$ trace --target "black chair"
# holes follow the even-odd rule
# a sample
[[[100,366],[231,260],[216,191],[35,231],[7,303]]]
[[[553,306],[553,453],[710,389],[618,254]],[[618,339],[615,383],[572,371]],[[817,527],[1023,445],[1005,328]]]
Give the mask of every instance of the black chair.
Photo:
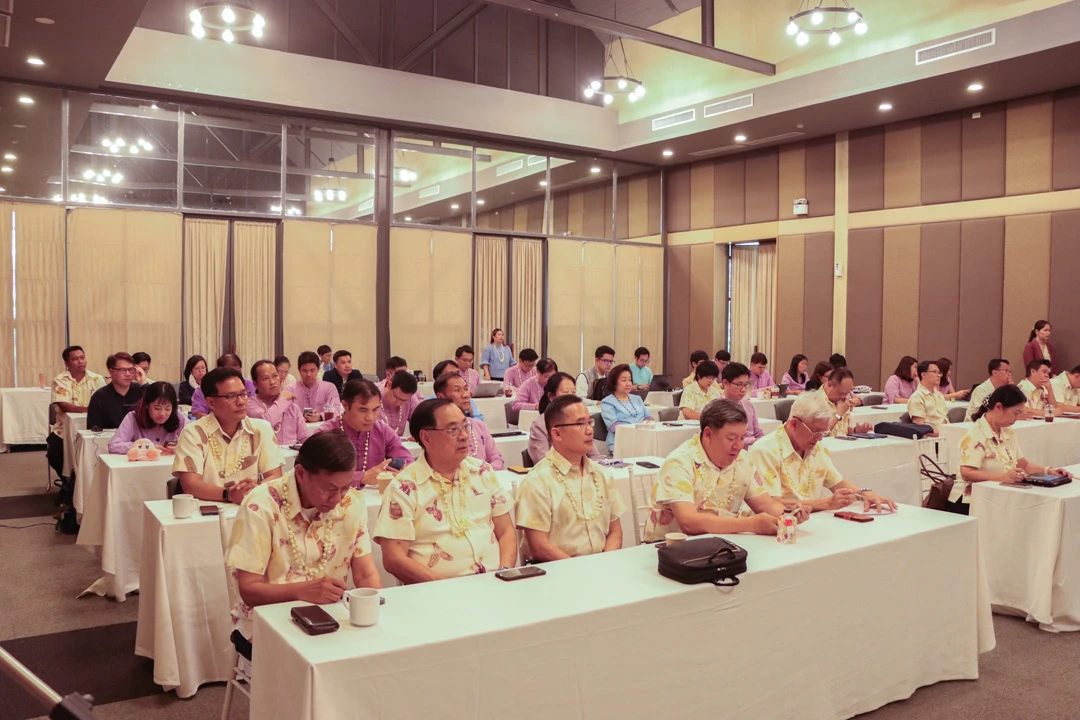
[[[911,417],[909,413],[905,412],[900,415],[898,422],[902,423],[911,423]]]
[[[643,401],[646,399],[650,391],[649,389],[636,389],[631,391],[631,394],[637,395],[637,396],[641,397]]]
[[[862,406],[867,407],[883,404],[885,400],[884,394],[880,393],[870,393],[857,396],[862,401]]]
[[[683,391],[684,390],[680,388],[673,393],[673,403],[677,408],[680,404]]]
[[[58,487],[62,485],[62,478],[57,474],[55,481],[53,477],[55,471],[50,464],[48,458],[48,453],[46,453],[46,471],[47,477],[46,492],[48,493],[55,484]],[[57,420],[57,408],[54,403],[50,403],[48,407],[48,425],[46,437],[52,432],[52,428],[55,424]]]
[[[504,407],[505,416],[508,427],[517,427],[520,419],[520,410],[514,409],[512,401],[507,401]]]
[[[594,440],[600,442],[598,443],[608,450],[606,442],[608,430],[602,418],[602,414],[598,412],[591,417],[593,417],[594,433]]]
[[[527,449],[522,449],[522,461],[523,467],[528,468],[534,467],[534,464],[530,455]]]
[[[775,404],[774,409],[776,419],[782,423],[786,423],[789,418],[791,408],[795,400],[793,399],[785,399]]]

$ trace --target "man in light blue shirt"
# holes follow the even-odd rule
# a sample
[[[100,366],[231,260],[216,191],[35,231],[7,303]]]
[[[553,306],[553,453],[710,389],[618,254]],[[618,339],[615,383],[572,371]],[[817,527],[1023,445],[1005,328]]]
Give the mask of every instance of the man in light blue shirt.
[[[653,378],[653,374],[648,365],[650,361],[650,353],[648,349],[644,347],[639,347],[634,352],[636,360],[630,367],[634,388],[647,390],[651,385]]]

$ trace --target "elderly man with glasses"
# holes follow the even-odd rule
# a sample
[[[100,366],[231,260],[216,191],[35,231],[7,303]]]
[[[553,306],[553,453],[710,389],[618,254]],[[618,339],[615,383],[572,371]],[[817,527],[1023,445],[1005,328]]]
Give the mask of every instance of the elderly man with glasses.
[[[871,423],[861,423],[852,428],[851,421],[851,411],[862,403],[853,397],[854,382],[853,374],[847,367],[834,369],[829,375],[825,383],[817,393],[826,400],[833,413],[829,435],[834,436],[846,435],[850,432],[867,432],[871,430]]]
[[[272,427],[268,421],[247,417],[248,395],[242,373],[234,368],[220,367],[207,373],[199,384],[211,413],[185,426],[179,437],[172,469],[173,474],[179,478],[182,492],[191,494],[200,500],[238,503],[260,482],[281,477],[284,461]]]
[[[374,534],[381,547],[385,569],[406,585],[488,572],[514,566],[517,558],[516,533],[509,513],[510,503],[491,466],[469,456],[469,426],[461,409],[449,398],[425,400],[416,408],[410,420],[410,432],[423,449],[421,456],[393,480],[386,491]]]
[[[937,363],[930,361],[922,361],[917,367],[919,386],[908,400],[907,405],[907,410],[912,423],[932,425],[933,429],[932,436],[937,437],[940,433],[940,427],[948,422],[948,407],[944,396],[940,391],[940,383],[942,374]]]
[[[818,443],[830,435],[831,425],[835,420],[833,407],[824,393],[812,392],[799,395],[792,405],[788,421],[756,443],[748,454],[748,458],[763,480],[768,494],[781,499],[788,506],[794,503],[808,504],[812,511],[840,510],[861,497],[863,501],[863,508],[897,509],[892,500],[879,496],[868,488],[860,489],[841,477],[831,460],[828,450]],[[825,488],[832,493],[827,497],[821,497]]]
[[[143,387],[136,379],[144,376],[136,365],[131,355],[125,352],[120,352],[109,356],[106,365],[111,379],[110,383],[94,392],[90,399],[87,411],[87,426],[91,428],[117,429],[127,414],[142,397]]]

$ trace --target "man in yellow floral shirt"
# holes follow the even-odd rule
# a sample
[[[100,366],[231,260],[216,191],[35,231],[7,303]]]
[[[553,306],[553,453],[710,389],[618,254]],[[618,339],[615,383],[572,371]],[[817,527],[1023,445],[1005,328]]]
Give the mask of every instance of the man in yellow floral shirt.
[[[622,547],[623,536],[620,518],[625,508],[610,471],[589,459],[588,454],[593,446],[593,421],[589,410],[577,395],[563,395],[551,402],[543,416],[552,442],[552,448],[519,484],[516,494],[516,523],[522,531],[521,549],[523,558],[538,561],[549,561],[616,550]]]
[[[695,381],[685,387],[680,402],[681,414],[684,419],[695,420],[700,418],[702,409],[711,401],[721,397],[721,388],[718,382],[720,372],[716,364],[709,360],[701,361],[695,368],[694,373]]]
[[[826,382],[821,388],[819,392],[831,407],[833,419],[831,419],[829,436],[846,435],[850,432],[868,432],[872,428],[869,423],[858,424],[852,429],[850,411],[861,403],[853,399],[854,379],[853,373],[848,368],[837,368],[830,373]]]
[[[930,361],[922,361],[917,367],[919,386],[908,400],[907,409],[911,422],[918,424],[927,424],[933,427],[933,437],[939,436],[941,426],[948,423],[948,410],[945,398],[940,389],[941,372],[937,363]]]
[[[750,532],[767,535],[776,533],[777,519],[784,511],[784,504],[769,495],[762,478],[742,453],[748,416],[739,404],[726,398],[707,404],[701,415],[701,432],[675,450],[663,464],[654,482],[650,497],[650,507],[645,529],[645,538],[647,542],[661,541],[668,532],[681,532],[690,535]],[[808,519],[809,507],[794,502],[800,522]],[[738,517],[744,500],[756,514],[748,517]]]
[[[487,572],[514,566],[517,558],[516,534],[509,513],[509,500],[490,466],[469,455],[469,428],[464,414],[452,400],[445,398],[428,399],[418,405],[410,419],[410,432],[423,449],[421,456],[397,475],[386,491],[374,534],[382,549],[384,568],[404,583],[409,584]]]
[[[827,450],[818,443],[830,434],[830,425],[835,421],[833,407],[823,392],[812,392],[800,394],[791,407],[788,421],[756,443],[748,453],[749,459],[764,481],[766,490],[771,496],[783,498],[784,502],[799,501],[809,504],[812,511],[839,510],[848,506],[861,495],[864,508],[896,509],[895,502],[877,495],[866,487],[861,490],[842,478],[834,466]],[[820,497],[823,489],[829,489],[832,494],[826,498]]]
[[[63,475],[63,462],[64,458],[63,437],[65,422],[69,413],[86,413],[93,393],[107,384],[102,376],[87,370],[86,352],[78,345],[65,348],[62,355],[66,370],[55,377],[52,383],[50,403],[57,407],[57,418],[47,438],[47,457],[50,466],[54,468],[58,475]]]
[[[1045,412],[1045,408],[1049,405],[1055,414],[1061,414],[1057,407],[1059,403],[1053,391],[1050,378],[1051,374],[1051,364],[1049,360],[1043,359],[1035,359],[1026,366],[1027,377],[1017,385],[1027,398],[1027,404],[1024,419],[1036,417],[1041,419]]]
[[[346,590],[350,571],[355,587],[380,588],[381,583],[371,552],[366,503],[357,490],[350,488],[357,459],[351,442],[340,430],[317,434],[305,442],[298,453],[295,470],[256,488],[245,497],[236,517],[226,556],[226,564],[233,572],[240,598],[233,598],[234,642],[249,661],[253,607],[296,600],[320,605],[339,601]]]

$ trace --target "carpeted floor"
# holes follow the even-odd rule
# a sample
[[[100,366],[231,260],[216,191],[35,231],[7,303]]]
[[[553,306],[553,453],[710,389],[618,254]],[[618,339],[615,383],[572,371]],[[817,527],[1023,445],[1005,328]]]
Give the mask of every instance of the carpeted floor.
[[[139,595],[132,595],[123,603],[94,596],[75,598],[100,575],[100,562],[84,548],[75,545],[75,538],[54,532],[55,491],[47,495],[42,492],[45,483],[43,451],[0,454],[0,644],[63,694],[76,691],[95,696],[95,717],[111,720],[212,720],[220,717],[224,685],[203,686],[194,698],[183,700],[153,684],[151,662],[133,655]],[[998,648],[980,658],[980,680],[942,683],[918,690],[912,698],[861,716],[865,720],[1071,720],[1080,716],[1080,633],[1050,634],[1017,618],[994,616]],[[21,690],[0,676],[0,720],[24,720],[48,715]],[[246,699],[237,692],[232,717],[243,718],[249,713]],[[782,692],[782,678],[776,691]]]

